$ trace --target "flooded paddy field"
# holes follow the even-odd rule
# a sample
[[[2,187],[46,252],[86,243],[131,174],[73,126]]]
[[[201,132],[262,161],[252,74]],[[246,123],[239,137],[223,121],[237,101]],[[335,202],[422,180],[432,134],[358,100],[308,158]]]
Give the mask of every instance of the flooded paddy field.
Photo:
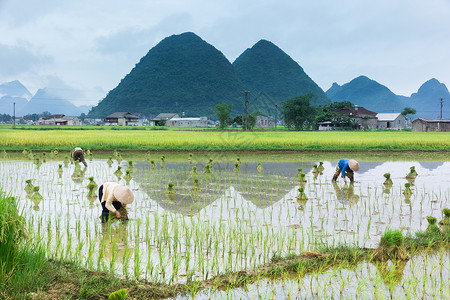
[[[284,256],[324,246],[353,245],[362,248],[376,248],[386,228],[400,229],[405,234],[426,230],[427,216],[442,217],[442,210],[450,207],[450,163],[445,155],[434,158],[410,155],[357,157],[361,166],[353,185],[345,184],[341,178],[335,185],[331,182],[337,160],[350,154],[269,154],[216,156],[184,153],[164,156],[156,153],[133,155],[115,153],[115,155],[91,156],[86,167],[64,161],[66,157],[37,154],[33,157],[17,154],[0,160],[0,184],[6,192],[18,197],[20,209],[34,238],[42,240],[49,258],[72,260],[89,269],[110,271],[125,278],[145,279],[151,282],[178,283],[195,280],[205,280],[220,274],[256,268],[271,261],[274,256]],[[252,298],[257,296],[282,298],[337,297],[351,298],[357,294],[366,297],[405,296],[422,293],[426,299],[431,295],[448,295],[448,286],[449,261],[447,251],[432,254],[418,253],[402,266],[387,264],[383,267],[366,262],[347,268],[323,270],[317,273],[296,277],[290,274],[272,281],[263,278],[243,289],[224,291],[204,290],[197,297]],[[128,222],[113,221],[102,225],[100,219],[101,210],[96,188],[90,193],[87,187],[91,180],[98,186],[107,181],[116,181],[128,186],[134,192],[135,200],[128,210]],[[387,188],[384,184],[384,173],[389,173],[394,185]],[[418,174],[413,180],[405,178],[413,165]],[[405,183],[411,184],[412,195],[404,195]],[[323,170],[313,168],[323,162]]]

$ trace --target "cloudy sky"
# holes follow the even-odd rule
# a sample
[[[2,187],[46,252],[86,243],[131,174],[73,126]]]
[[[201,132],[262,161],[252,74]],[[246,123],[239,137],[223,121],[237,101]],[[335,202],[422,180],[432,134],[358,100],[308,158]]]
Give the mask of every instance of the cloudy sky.
[[[95,104],[117,85],[120,81],[148,51],[164,38],[171,35],[191,31],[218,49],[232,62],[247,48],[251,47],[260,39],[270,40],[292,57],[319,86],[326,91],[333,82],[343,84],[360,75],[365,75],[389,87],[394,93],[408,96],[419,88],[422,83],[434,77],[450,87],[450,0],[379,0],[375,1],[353,0],[319,0],[315,1],[295,0],[132,0],[128,1],[102,0],[95,1],[79,0],[0,0],[0,83],[19,79],[34,95],[37,89],[47,87],[64,92],[79,89],[82,93],[72,93],[74,104]]]

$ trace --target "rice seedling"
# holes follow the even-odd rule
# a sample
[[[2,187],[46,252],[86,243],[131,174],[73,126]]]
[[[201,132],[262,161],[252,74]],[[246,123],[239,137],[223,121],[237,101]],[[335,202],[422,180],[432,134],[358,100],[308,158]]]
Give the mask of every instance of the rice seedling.
[[[109,156],[107,162],[108,166],[111,167],[113,163],[112,156]]]

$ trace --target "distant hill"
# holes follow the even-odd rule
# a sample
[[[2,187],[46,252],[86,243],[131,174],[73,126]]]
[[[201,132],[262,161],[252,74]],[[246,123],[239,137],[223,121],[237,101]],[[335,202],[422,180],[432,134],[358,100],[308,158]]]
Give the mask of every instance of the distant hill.
[[[413,93],[410,98],[403,97],[403,104],[416,109],[417,113],[414,117],[431,118],[440,118],[440,99],[443,98],[444,99],[443,106],[443,118],[450,118],[450,94],[445,84],[441,83],[436,79],[432,78],[426,82],[418,89],[417,93]]]
[[[39,89],[23,109],[18,110],[15,114],[20,116],[28,114],[37,113],[41,113],[47,111],[53,114],[63,114],[73,116],[78,116],[82,113],[88,111],[83,111],[78,107],[74,105],[69,101],[61,98],[49,92],[45,89]]]
[[[341,101],[346,100],[351,102],[356,105],[361,106],[369,110],[380,113],[402,112],[404,105],[398,96],[396,95],[385,86],[365,76],[360,76],[341,86],[334,82],[332,86],[326,93],[327,95],[332,101]]]
[[[1,84],[0,85],[0,98],[4,96],[14,97],[19,98],[23,98],[29,100],[32,96],[32,95],[28,90],[20,81],[16,80],[14,81]]]
[[[163,112],[172,112],[180,114],[184,111],[186,116],[214,116],[213,110],[216,104],[225,102],[234,104],[234,111],[243,112],[243,85],[236,75],[231,64],[222,53],[193,33],[189,32],[167,37],[149,51],[121,81],[117,87],[110,91],[106,97],[95,107],[90,111],[89,116],[102,117],[117,111],[128,111],[132,113],[157,114]]]
[[[19,117],[27,114],[40,113],[47,111],[53,114],[64,114],[70,116],[78,116],[82,113],[88,113],[92,106],[88,106],[86,105],[77,107],[62,96],[58,96],[46,89],[40,89],[33,97],[26,87],[16,80],[8,83],[0,84],[0,114],[8,114],[12,116],[14,112],[14,102],[15,104],[15,114]]]
[[[307,75],[299,64],[295,62],[292,58],[271,42],[266,40],[259,40],[253,47],[246,50],[233,62],[233,66],[239,78],[244,84],[246,89],[249,90],[252,97],[256,97],[262,91],[277,104],[287,99],[310,93],[316,94],[314,105],[325,104],[331,102],[321,88]]]

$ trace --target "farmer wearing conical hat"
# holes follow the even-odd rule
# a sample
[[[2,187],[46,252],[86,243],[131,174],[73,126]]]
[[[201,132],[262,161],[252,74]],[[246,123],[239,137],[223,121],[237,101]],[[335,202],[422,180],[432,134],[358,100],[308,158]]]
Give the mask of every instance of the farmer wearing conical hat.
[[[116,216],[119,220],[121,218],[121,214],[118,210],[122,208],[126,208],[127,204],[131,204],[134,200],[134,196],[130,189],[115,182],[105,182],[100,186],[98,195],[102,206],[102,214],[101,219],[103,223],[107,222],[109,217],[109,212],[114,212]]]
[[[71,151],[71,156],[74,162],[78,161],[82,162],[85,166],[86,168],[87,166],[87,164],[84,158],[84,154],[82,148],[78,147],[75,148],[75,149]]]
[[[336,172],[333,177],[332,181],[336,181],[339,176],[340,173],[346,183],[346,175],[349,179],[350,177],[350,182],[353,183],[354,181],[354,172],[356,172],[360,170],[360,166],[358,162],[356,160],[352,159],[340,159],[336,168]]]

